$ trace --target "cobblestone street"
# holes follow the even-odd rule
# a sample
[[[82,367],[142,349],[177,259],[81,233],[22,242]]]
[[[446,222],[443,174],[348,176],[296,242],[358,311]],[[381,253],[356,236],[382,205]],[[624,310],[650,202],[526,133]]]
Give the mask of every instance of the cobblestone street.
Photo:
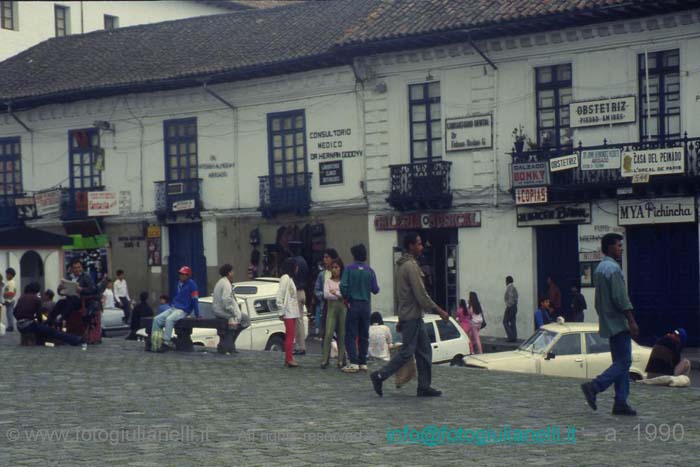
[[[69,466],[122,465],[145,466],[321,465],[326,464],[355,465],[602,466],[700,466],[700,390],[633,386],[631,403],[641,414],[636,419],[611,416],[612,392],[599,396],[599,410],[594,414],[584,403],[577,380],[497,373],[454,367],[434,367],[434,385],[445,392],[442,398],[416,399],[414,382],[401,389],[393,388],[393,380],[385,383],[385,396],[381,400],[373,392],[367,374],[346,375],[334,369],[319,370],[317,356],[300,357],[302,369],[283,369],[281,354],[245,351],[230,357],[203,352],[155,354],[143,352],[143,344],[112,337],[84,352],[78,347],[20,347],[17,332],[0,339],[3,368],[0,395],[0,466]],[[528,444],[504,445],[447,444],[435,445],[435,435],[416,445],[390,444],[387,430],[422,429],[429,425],[451,429],[541,429],[561,427],[561,445]],[[569,428],[575,428],[575,444],[572,437]]]

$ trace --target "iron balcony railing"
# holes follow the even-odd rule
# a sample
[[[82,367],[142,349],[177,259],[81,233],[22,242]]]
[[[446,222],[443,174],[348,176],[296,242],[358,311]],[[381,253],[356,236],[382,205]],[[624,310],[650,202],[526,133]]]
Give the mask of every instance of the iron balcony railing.
[[[155,212],[158,217],[163,218],[167,217],[171,218],[175,218],[179,215],[183,215],[191,218],[198,218],[202,208],[202,179],[197,178],[196,178],[169,181],[159,181],[155,182]]]
[[[291,212],[300,215],[304,215],[309,212],[311,205],[311,191],[312,175],[309,171],[290,175],[281,175],[263,176],[259,177],[259,188],[260,204],[259,209],[262,213],[264,217],[271,217],[279,213]]]
[[[623,159],[625,152],[657,149],[684,148],[684,173],[661,175],[652,175],[647,183],[634,185],[635,190],[645,190],[651,188],[657,190],[671,189],[677,190],[689,185],[700,184],[700,137],[689,138],[686,132],[685,137],[650,141],[619,143],[609,144],[606,139],[602,145],[584,146],[580,143],[576,147],[541,149],[511,153],[513,163],[547,162],[551,159],[565,155],[578,154],[579,164],[578,168],[549,173],[550,181],[550,199],[557,200],[580,199],[584,193],[584,197],[595,198],[604,196],[608,193],[613,193],[618,188],[633,187],[632,178],[622,176],[620,168],[583,170],[581,166],[581,153],[585,151],[606,150],[617,149]]]
[[[391,191],[387,201],[394,208],[401,211],[420,209],[447,209],[451,207],[453,198],[450,181],[451,161],[424,161],[390,166]]]

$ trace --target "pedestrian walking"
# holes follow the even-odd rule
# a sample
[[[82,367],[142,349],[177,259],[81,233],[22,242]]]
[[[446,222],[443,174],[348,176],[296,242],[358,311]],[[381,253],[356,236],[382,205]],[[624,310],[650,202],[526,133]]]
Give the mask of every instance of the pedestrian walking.
[[[175,324],[178,320],[191,317],[194,312],[194,318],[199,318],[200,314],[198,299],[199,297],[198,287],[195,281],[191,279],[192,271],[189,266],[183,266],[178,270],[179,280],[177,287],[177,292],[172,301],[171,307],[156,316],[153,321],[152,326],[152,335],[157,332],[163,331],[163,345],[160,350],[167,350],[175,348],[172,342],[172,335]]]
[[[508,342],[517,342],[517,316],[518,292],[514,284],[514,280],[512,276],[507,276],[505,280],[506,285],[506,289],[504,297],[505,307],[503,322]]]
[[[584,322],[584,312],[587,308],[587,304],[585,298],[580,290],[580,286],[578,283],[574,283],[571,287],[571,292],[572,296],[571,300],[570,311],[567,321],[576,322]]]
[[[484,322],[484,311],[476,292],[470,292],[467,311],[470,323],[470,327],[468,335],[471,342],[473,342],[475,347],[479,354],[484,353],[480,339],[480,331]]]
[[[218,351],[226,354],[233,353],[237,353],[235,345],[236,340],[242,331],[250,326],[250,320],[247,314],[242,312],[240,308],[232,286],[233,278],[233,267],[229,264],[223,264],[219,270],[220,278],[214,288],[212,295],[212,311],[216,317],[228,320],[228,328],[221,340],[219,344]]]
[[[612,358],[612,365],[593,380],[580,385],[588,404],[593,410],[597,410],[596,395],[614,384],[615,398],[612,414],[636,416],[636,411],[627,404],[630,389],[629,370],[632,361],[631,348],[631,339],[639,335],[639,329],[633,315],[633,307],[628,296],[621,267],[618,263],[622,257],[623,248],[621,235],[614,233],[608,233],[601,239],[601,249],[604,256],[594,272],[593,280],[595,289],[595,307],[599,317],[599,333],[601,337],[609,339]]]
[[[556,320],[556,317],[561,315],[562,311],[562,301],[560,288],[558,286],[555,279],[553,275],[549,275],[546,280],[548,287],[547,292],[547,296],[549,299],[551,310],[554,317]]]
[[[293,279],[298,269],[298,263],[292,258],[286,258],[281,266],[282,275],[279,282],[278,291],[276,297],[276,304],[278,308],[278,317],[284,322],[285,328],[285,340],[284,344],[285,354],[285,367],[295,368],[300,366],[294,359],[293,346],[295,335],[295,325],[300,315],[297,299],[297,289]]]
[[[123,311],[124,315],[123,320],[124,323],[128,323],[131,310],[131,301],[128,289],[128,285],[124,275],[124,271],[120,269],[116,271],[116,279],[114,282],[114,295],[119,306]]]
[[[449,314],[435,303],[429,296],[423,283],[417,259],[421,255],[423,248],[421,237],[416,232],[410,232],[404,236],[404,254],[397,262],[396,282],[398,303],[398,314],[399,322],[396,329],[402,334],[402,344],[399,350],[384,367],[370,375],[375,392],[381,397],[383,393],[382,386],[383,382],[400,369],[415,356],[418,378],[417,397],[428,397],[441,396],[441,392],[431,386],[432,351],[430,339],[425,328],[423,318],[425,312],[431,310],[439,315],[445,321],[449,321]]]
[[[293,281],[297,289],[297,300],[299,315],[295,324],[295,339],[296,349],[294,352],[295,355],[306,355],[306,329],[304,321],[305,305],[307,301],[306,296],[306,289],[310,273],[307,261],[301,254],[293,257],[297,264],[296,274],[293,277]]]
[[[390,351],[393,341],[391,330],[384,323],[382,316],[379,312],[373,312],[370,317],[369,346],[369,356],[375,359],[386,361],[390,361]]]
[[[4,304],[7,323],[6,330],[8,332],[13,332],[14,328],[14,316],[13,312],[16,301],[17,288],[15,279],[16,272],[12,267],[6,269],[5,273],[6,275],[6,279],[3,291],[3,302]]]
[[[460,299],[459,304],[456,315],[456,319],[468,337],[468,346],[469,354],[473,354],[474,344],[470,336],[471,324],[470,316],[469,315],[467,302],[463,299]]]
[[[343,269],[343,264],[341,258],[336,258],[331,261],[330,266],[331,277],[324,281],[324,297],[327,304],[326,327],[324,335],[321,369],[327,368],[329,364],[331,344],[335,332],[338,337],[338,360],[337,367],[342,368],[345,351],[345,329],[347,310],[343,297],[340,291],[340,285]]]
[[[348,308],[346,322],[346,350],[350,361],[347,366],[343,368],[344,372],[353,373],[359,371],[367,371],[367,363],[369,340],[369,332],[371,308],[371,294],[378,294],[379,288],[375,272],[366,264],[367,256],[366,247],[362,244],[357,244],[350,249],[355,262],[344,269],[340,287],[342,295],[348,303]]]

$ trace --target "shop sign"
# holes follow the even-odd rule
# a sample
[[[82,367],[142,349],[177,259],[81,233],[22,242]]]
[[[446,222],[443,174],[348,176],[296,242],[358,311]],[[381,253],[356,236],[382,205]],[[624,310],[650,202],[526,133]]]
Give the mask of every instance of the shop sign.
[[[172,211],[175,212],[193,210],[195,209],[195,199],[184,200],[174,201],[172,204]]]
[[[542,186],[550,184],[549,176],[548,163],[546,162],[531,162],[529,163],[522,163],[512,164],[511,168],[512,172],[512,187],[516,188],[534,186]]]
[[[446,151],[462,151],[484,149],[492,148],[492,116],[489,114],[455,118],[445,119],[445,127]]]
[[[581,171],[602,170],[612,169],[616,170],[620,168],[621,150],[618,148],[612,148],[608,149],[586,150],[581,151]]]
[[[14,200],[17,212],[18,219],[27,220],[36,218],[37,216],[35,201],[33,197],[19,197]]]
[[[527,227],[545,225],[554,225],[572,223],[591,223],[591,203],[580,203],[578,204],[570,204],[552,205],[533,207],[518,207],[516,211],[518,227]]]
[[[57,214],[59,213],[60,205],[60,190],[56,189],[55,190],[36,192],[34,196],[38,216],[47,216]]]
[[[99,191],[97,192],[88,192],[87,197],[87,206],[88,216],[92,217],[95,216],[102,216],[119,215],[118,192],[111,192]]]
[[[564,156],[550,159],[550,172],[555,172],[573,169],[577,168],[579,164],[577,154],[573,154]]]
[[[147,228],[147,238],[160,238],[161,236],[161,229],[159,225],[149,225]]]
[[[619,225],[651,224],[668,223],[676,223],[695,222],[696,218],[696,203],[694,197],[678,197],[676,198],[663,198],[631,200],[618,200],[618,221]]]
[[[621,176],[632,177],[637,174],[659,175],[685,173],[685,157],[684,148],[666,148],[625,152],[622,156]]]
[[[530,187],[526,188],[517,188],[515,191],[515,195],[516,205],[536,204],[543,203],[547,203],[548,197],[547,187]]]
[[[322,186],[339,184],[343,184],[343,161],[341,160],[335,161],[323,162],[319,163],[319,169],[320,185]]]
[[[636,120],[636,100],[635,96],[625,96],[627,97],[611,98],[570,103],[570,124],[571,128],[589,127],[603,125],[634,123]]]
[[[468,212],[449,213],[414,214],[396,215],[388,215],[376,216],[374,222],[376,230],[410,230],[438,228],[460,228],[481,227],[481,211],[466,211]]]
[[[605,213],[604,219],[598,219],[595,223],[589,224],[581,224],[578,228],[579,261],[594,263],[601,261],[603,257],[601,250],[601,240],[604,235],[610,233],[616,233],[620,235],[624,238],[625,234],[625,228],[618,226],[613,213],[612,217]],[[601,212],[597,210],[596,217],[601,217]]]

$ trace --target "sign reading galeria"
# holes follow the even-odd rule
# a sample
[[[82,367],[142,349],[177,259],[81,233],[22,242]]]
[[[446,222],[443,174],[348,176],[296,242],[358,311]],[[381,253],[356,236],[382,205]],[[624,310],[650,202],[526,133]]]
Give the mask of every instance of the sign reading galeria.
[[[468,212],[446,213],[418,214],[388,215],[376,216],[374,222],[376,230],[409,230],[433,228],[456,228],[481,227],[481,211],[466,211]]]
[[[635,96],[626,96],[628,97],[611,98],[570,103],[570,124],[571,128],[587,127],[602,125],[632,123],[636,122],[636,103]]]
[[[591,223],[591,203],[580,203],[578,204],[568,204],[552,205],[532,207],[517,207],[517,223],[518,227],[526,227],[544,225],[555,225],[567,223]]]
[[[684,148],[668,148],[625,152],[622,157],[621,175],[627,177],[631,177],[637,174],[657,175],[683,173],[685,172],[685,157]]]
[[[696,203],[694,197],[677,197],[675,198],[663,198],[628,200],[618,200],[618,221],[619,225],[695,222],[696,218]]]
[[[548,166],[547,162],[531,162],[527,163],[515,163],[511,165],[512,175],[512,187],[515,188],[548,185],[550,184]]]
[[[118,192],[88,192],[87,199],[88,216],[102,216],[119,215]]]
[[[446,151],[460,151],[492,148],[492,116],[488,114],[486,115],[480,115],[447,119],[445,121],[446,143]]]
[[[547,187],[529,187],[525,188],[519,188],[515,189],[515,197],[516,205],[535,204],[547,203],[548,199],[548,194]]]

